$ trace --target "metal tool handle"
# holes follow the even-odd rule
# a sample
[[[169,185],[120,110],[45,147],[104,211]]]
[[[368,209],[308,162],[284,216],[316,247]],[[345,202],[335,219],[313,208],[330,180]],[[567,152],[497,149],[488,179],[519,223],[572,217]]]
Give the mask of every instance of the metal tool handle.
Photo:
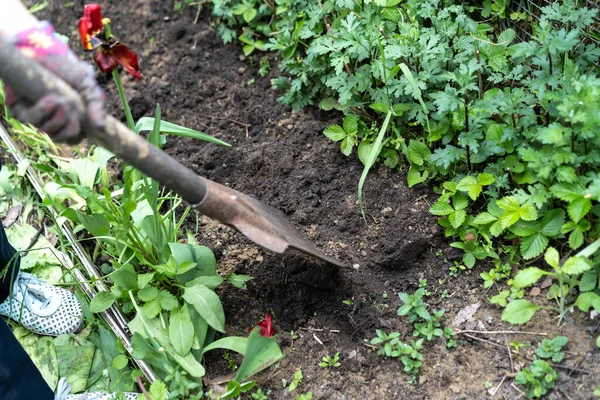
[[[207,193],[206,181],[164,152],[150,144],[141,137],[130,130],[123,124],[112,116],[107,116],[105,130],[99,131],[93,128],[87,121],[84,105],[80,97],[69,85],[34,61],[26,57],[7,40],[0,37],[0,78],[18,94],[22,97],[33,101],[50,92],[57,93],[73,102],[84,116],[81,122],[84,134],[94,143],[108,149],[120,158],[166,186],[181,195],[183,199],[192,204],[198,204],[203,201]]]

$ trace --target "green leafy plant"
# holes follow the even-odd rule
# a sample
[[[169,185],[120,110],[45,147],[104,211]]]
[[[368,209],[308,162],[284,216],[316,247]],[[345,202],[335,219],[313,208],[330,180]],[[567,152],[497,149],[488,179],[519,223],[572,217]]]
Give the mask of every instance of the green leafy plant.
[[[303,380],[303,375],[302,370],[298,369],[294,374],[290,383],[288,387],[288,392],[293,392]]]
[[[561,349],[568,343],[568,338],[564,336],[558,336],[552,339],[544,339],[535,350],[535,354],[542,359],[546,359],[550,358],[554,363],[560,363],[564,358],[564,354]]]
[[[421,318],[427,321],[431,319],[431,316],[427,310],[423,297],[425,292],[425,288],[420,288],[415,291],[413,295],[410,295],[406,293],[399,293],[398,295],[404,304],[398,309],[397,314],[400,316],[409,315],[409,322],[414,322],[417,318]]]
[[[321,362],[318,363],[319,366],[323,368],[337,368],[341,366],[341,364],[339,361],[339,352],[336,352],[334,356],[332,357],[328,355],[327,355],[323,357]]]
[[[538,398],[546,394],[551,389],[554,387],[557,379],[557,373],[546,361],[540,360],[534,360],[529,366],[519,371],[515,377],[515,383],[525,386],[525,393],[527,398]]]

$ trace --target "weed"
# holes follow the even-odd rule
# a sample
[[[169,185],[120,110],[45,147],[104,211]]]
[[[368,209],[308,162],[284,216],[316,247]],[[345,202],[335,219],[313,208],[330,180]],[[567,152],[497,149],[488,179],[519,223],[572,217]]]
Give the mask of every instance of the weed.
[[[313,397],[312,392],[306,392],[308,393],[301,394],[296,397],[296,400],[312,400]]]
[[[531,344],[529,342],[523,343],[521,343],[517,340],[510,342],[509,345],[514,348],[515,352],[518,354],[521,348],[524,347],[529,347]]]
[[[303,375],[302,370],[298,369],[294,374],[289,384],[288,389],[289,392],[293,392],[303,380]]]
[[[420,288],[412,295],[405,293],[399,293],[398,295],[404,304],[398,309],[397,314],[400,316],[408,315],[409,319],[411,323],[420,318],[427,321],[431,319],[431,316],[427,310],[424,302],[422,298],[425,294],[425,288]]]
[[[568,338],[564,336],[558,336],[552,339],[544,339],[535,350],[535,354],[539,357],[545,359],[551,358],[552,362],[557,363],[561,362],[564,358],[564,354],[561,350],[568,343]]]
[[[339,361],[339,352],[336,352],[334,356],[332,357],[328,355],[323,357],[321,362],[318,363],[319,366],[323,368],[336,368],[341,366],[341,364]]]
[[[557,379],[557,373],[546,361],[540,360],[534,360],[529,366],[519,371],[515,377],[515,383],[520,384],[525,386],[525,393],[527,398],[538,398],[546,394],[549,390],[553,388]]]

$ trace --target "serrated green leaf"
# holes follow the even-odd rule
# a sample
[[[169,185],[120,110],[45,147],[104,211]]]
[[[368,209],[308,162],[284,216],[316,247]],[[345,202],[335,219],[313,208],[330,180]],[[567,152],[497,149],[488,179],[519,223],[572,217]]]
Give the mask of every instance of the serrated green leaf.
[[[498,45],[505,46],[505,47],[511,44],[514,40],[516,35],[514,30],[509,28],[509,29],[504,30],[498,37]]]
[[[389,107],[387,104],[383,103],[374,103],[370,105],[370,108],[378,112],[382,113],[386,113],[389,111]]]
[[[545,235],[550,237],[554,237],[560,234],[565,218],[565,214],[563,210],[559,209],[555,209],[549,211],[545,213],[542,219],[541,225],[542,227],[541,232]]]
[[[465,209],[468,205],[468,200],[467,196],[466,196],[460,192],[458,192],[453,196],[452,201],[453,207],[457,210],[461,210]]]
[[[349,135],[353,136],[357,134],[358,132],[358,119],[353,115],[351,114],[344,117],[343,122],[343,128],[345,132]]]
[[[527,237],[522,240],[520,248],[523,258],[527,260],[540,256],[546,248],[549,242],[547,237],[540,233]]]
[[[519,208],[519,217],[525,221],[533,221],[537,219],[538,217],[537,211],[534,205],[530,204],[525,204]]]
[[[448,218],[452,226],[456,229],[460,227],[464,222],[466,218],[466,211],[462,210],[456,210],[448,216]]]
[[[581,197],[574,200],[568,204],[567,209],[568,214],[571,219],[576,223],[577,223],[590,211],[592,206],[590,198]]]
[[[479,173],[477,179],[479,184],[483,186],[486,186],[491,184],[495,181],[495,177],[491,174],[487,173]]]
[[[479,225],[483,225],[488,224],[494,222],[498,220],[498,218],[497,218],[488,212],[483,212],[479,214],[474,218],[473,223]]]
[[[503,230],[515,224],[520,218],[520,216],[518,212],[510,211],[506,211],[500,218],[500,224]]]
[[[434,215],[439,216],[446,216],[454,212],[454,208],[449,204],[444,201],[437,201],[437,202],[433,204],[430,208],[429,212]]]
[[[598,275],[595,271],[591,270],[593,271],[588,271],[584,274],[582,276],[579,283],[579,290],[582,292],[586,292],[594,290],[596,288],[598,280]]]
[[[354,146],[354,140],[352,137],[348,136],[346,138],[342,140],[341,145],[341,149],[343,154],[347,156],[349,156],[351,153]]]
[[[341,126],[335,124],[327,127],[323,132],[328,138],[334,141],[340,141],[347,137],[347,134]]]
[[[521,324],[525,323],[531,319],[537,310],[542,308],[526,300],[520,299],[518,300],[514,300],[507,305],[502,314],[502,319],[507,322],[514,324]]]
[[[592,266],[588,259],[582,257],[574,256],[568,258],[562,266],[561,271],[570,275],[578,275],[592,268]]]
[[[423,182],[427,179],[428,175],[428,171],[424,171],[422,175],[414,166],[411,166],[408,172],[407,177],[407,183],[408,187],[411,187],[415,185]]]
[[[514,212],[514,211],[518,211],[520,207],[520,204],[517,198],[511,196],[509,197],[505,197],[496,201],[497,205],[504,210]]]
[[[475,177],[471,176],[466,176],[458,182],[457,189],[463,191],[467,192],[469,196],[472,200],[476,200],[482,190],[482,186]]]
[[[536,267],[530,267],[519,271],[513,279],[513,284],[517,287],[521,288],[530,286],[538,280],[543,276],[548,274],[547,272]]]

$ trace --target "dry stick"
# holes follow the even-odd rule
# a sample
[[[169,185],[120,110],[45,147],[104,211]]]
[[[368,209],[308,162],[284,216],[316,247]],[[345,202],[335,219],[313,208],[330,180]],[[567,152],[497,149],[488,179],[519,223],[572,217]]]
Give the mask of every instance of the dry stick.
[[[512,352],[511,351],[508,343],[507,336],[505,336],[505,339],[506,347],[508,351],[509,356],[511,365],[511,372],[514,373],[515,371],[514,364],[512,356]]]
[[[504,375],[501,381],[497,387],[490,393],[493,396],[495,396],[499,390],[503,383],[507,377],[507,375]]]
[[[548,336],[548,333],[531,332],[523,331],[485,331],[467,330],[463,330],[461,331],[457,331],[454,333],[470,333],[491,334],[520,334],[533,335]]]
[[[577,368],[564,365],[549,363],[550,366],[553,367],[567,370],[572,371],[579,372],[584,374],[588,374],[588,375],[592,373],[593,372],[582,369]]]
[[[140,389],[146,398],[147,400],[151,400],[151,398],[144,385],[141,379],[141,376],[138,375],[137,378],[137,382]]]
[[[504,346],[498,344],[485,339],[480,338],[472,335],[466,334],[468,333],[464,333],[462,334],[472,339],[480,341],[497,347],[504,349]]]

